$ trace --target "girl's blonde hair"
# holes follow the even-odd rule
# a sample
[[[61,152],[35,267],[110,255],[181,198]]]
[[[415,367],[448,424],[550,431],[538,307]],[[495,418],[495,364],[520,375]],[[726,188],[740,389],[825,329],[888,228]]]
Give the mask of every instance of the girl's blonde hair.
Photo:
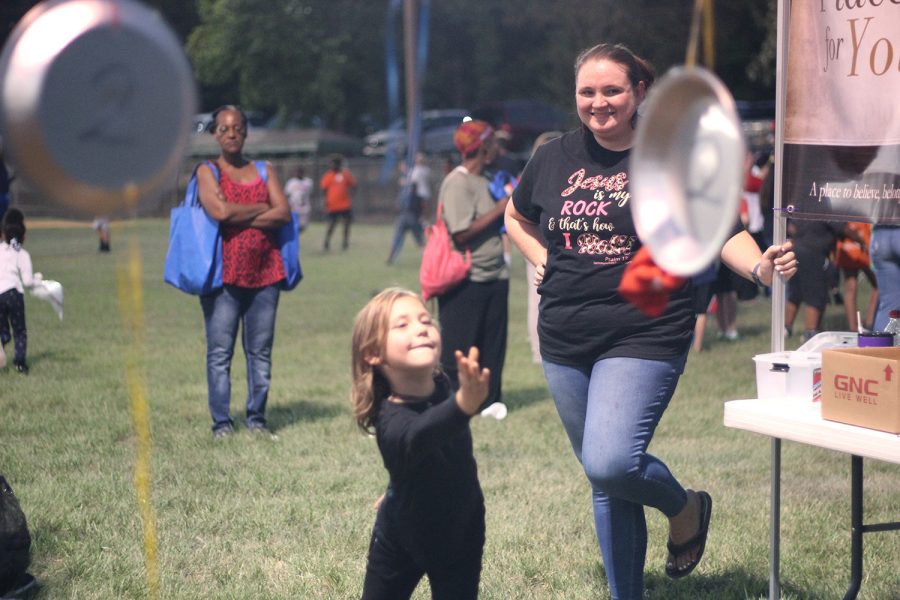
[[[402,297],[411,297],[422,301],[419,295],[407,289],[392,287],[382,291],[372,298],[355,318],[352,339],[352,379],[351,402],[353,413],[358,425],[364,432],[373,433],[374,427],[374,420],[381,402],[391,392],[389,382],[377,366],[370,364],[369,360],[383,356],[388,333],[390,313],[395,302]]]

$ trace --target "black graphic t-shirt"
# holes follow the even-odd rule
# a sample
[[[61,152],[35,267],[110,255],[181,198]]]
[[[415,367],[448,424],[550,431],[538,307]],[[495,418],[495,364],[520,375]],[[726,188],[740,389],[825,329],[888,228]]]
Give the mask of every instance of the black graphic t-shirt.
[[[624,357],[667,360],[684,354],[690,342],[694,323],[689,284],[672,295],[664,313],[656,318],[649,318],[618,294],[617,289],[627,264],[641,247],[631,218],[629,182],[629,151],[613,152],[600,147],[588,130],[579,129],[541,146],[527,165],[513,195],[514,206],[525,218],[539,224],[548,248],[548,257],[543,281],[537,290],[541,296],[538,328],[542,355],[551,362],[568,365],[589,365],[601,358]]]

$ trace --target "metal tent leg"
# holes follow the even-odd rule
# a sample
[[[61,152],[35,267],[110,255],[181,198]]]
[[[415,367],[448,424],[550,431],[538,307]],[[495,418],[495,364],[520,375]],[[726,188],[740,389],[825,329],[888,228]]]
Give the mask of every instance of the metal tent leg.
[[[770,489],[771,493],[770,508],[770,565],[769,588],[769,600],[780,600],[780,589],[780,483],[781,461],[781,440],[773,437],[771,447],[771,480]]]
[[[852,600],[856,598],[861,586],[863,563],[863,461],[861,456],[851,455],[851,559],[850,563],[851,571],[849,586],[843,600]]]

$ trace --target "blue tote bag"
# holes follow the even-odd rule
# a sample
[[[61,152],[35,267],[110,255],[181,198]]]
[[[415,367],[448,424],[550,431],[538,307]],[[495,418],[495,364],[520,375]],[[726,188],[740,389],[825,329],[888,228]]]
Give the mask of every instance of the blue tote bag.
[[[276,240],[280,248],[283,263],[286,275],[286,277],[281,283],[281,289],[287,291],[294,289],[303,277],[299,256],[300,251],[298,234],[299,228],[299,222],[297,213],[291,211],[291,222],[283,226],[277,231]]]
[[[197,177],[195,169],[181,205],[171,210],[170,241],[165,263],[164,281],[189,294],[202,295],[210,293],[222,287],[222,241],[218,223],[207,214],[199,202]],[[280,284],[281,289],[286,291],[293,290],[303,277],[299,259],[298,215],[291,211],[291,221],[275,231],[276,242],[279,246],[286,275]],[[255,165],[263,181],[267,181],[266,162],[255,160]],[[212,162],[206,162],[216,178],[219,171]]]
[[[181,204],[171,210],[169,245],[164,265],[164,281],[189,294],[202,295],[210,293],[222,287],[222,240],[218,222],[210,217],[199,202],[198,193],[197,170],[196,167],[187,188],[184,199]],[[217,177],[218,173],[213,163],[207,163]]]
[[[275,240],[279,247],[286,276],[280,283],[280,289],[287,291],[294,289],[303,277],[299,257],[300,250],[298,233],[299,229],[299,216],[291,210],[291,221],[275,231]],[[263,182],[267,182],[267,171],[265,161],[255,161],[256,168]]]

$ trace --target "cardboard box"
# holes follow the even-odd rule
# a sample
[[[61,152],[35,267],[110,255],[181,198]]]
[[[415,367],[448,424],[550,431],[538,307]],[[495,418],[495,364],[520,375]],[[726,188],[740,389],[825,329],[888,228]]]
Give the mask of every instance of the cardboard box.
[[[822,418],[892,433],[900,433],[900,347],[862,348],[832,349],[823,351]]]

